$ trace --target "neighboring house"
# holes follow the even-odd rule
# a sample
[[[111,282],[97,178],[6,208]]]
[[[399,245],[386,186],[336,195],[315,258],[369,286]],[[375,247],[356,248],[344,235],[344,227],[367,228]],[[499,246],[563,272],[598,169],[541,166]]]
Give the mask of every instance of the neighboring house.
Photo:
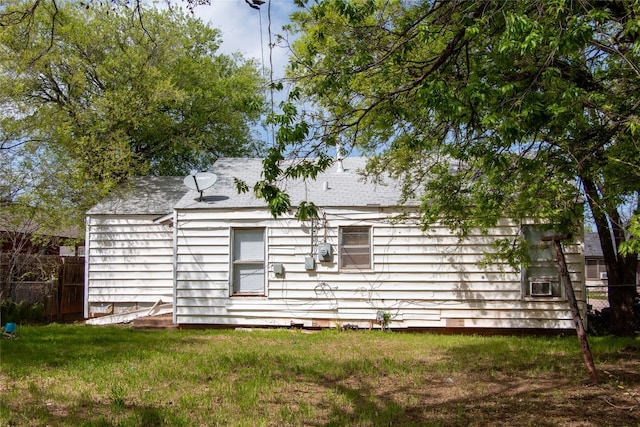
[[[148,307],[160,300],[173,303],[173,322],[179,325],[303,327],[380,327],[387,323],[391,328],[573,329],[573,322],[550,245],[540,243],[541,228],[531,224],[513,224],[505,220],[486,234],[472,234],[461,240],[444,226],[433,226],[423,232],[416,220],[397,221],[397,214],[416,212],[416,206],[398,206],[399,191],[389,179],[388,185],[365,183],[356,171],[364,167],[366,158],[347,158],[315,180],[283,183],[291,197],[292,212],[274,219],[263,201],[249,193],[237,194],[234,178],[242,179],[251,187],[260,177],[262,166],[260,159],[219,159],[211,171],[219,176],[216,184],[201,195],[180,185],[182,178],[145,179],[89,210],[87,218],[87,317]],[[512,270],[507,264],[482,266],[483,256],[497,239],[510,238],[522,232],[532,243],[533,265],[521,272]],[[581,309],[585,310],[584,269],[581,241],[564,246],[569,270]],[[320,219],[300,222],[294,217],[295,209],[303,201],[313,202],[320,209]]]
[[[584,234],[584,247],[585,269],[585,282],[586,286],[607,286],[607,272],[602,249],[599,238],[597,233],[592,232]]]
[[[585,269],[585,283],[588,288],[607,286],[608,283],[607,272],[601,245],[597,232],[584,233],[584,247]],[[640,285],[640,261],[638,264],[638,271],[636,275],[637,279],[637,285]]]
[[[43,255],[84,256],[84,243],[78,240],[83,234],[78,228],[72,228],[51,232],[47,232],[46,235],[42,235],[41,226],[34,221],[24,220],[16,221],[12,215],[5,212],[0,212],[0,253]],[[74,246],[68,246],[67,241],[75,241]],[[40,238],[33,238],[40,235]]]
[[[84,256],[83,234],[80,228],[72,228],[43,232],[43,227],[34,220],[24,219],[14,215],[8,209],[0,212],[0,298],[8,298],[16,303],[27,304],[43,303],[45,317],[51,319],[63,316],[82,316],[83,298],[84,261],[80,257]]]

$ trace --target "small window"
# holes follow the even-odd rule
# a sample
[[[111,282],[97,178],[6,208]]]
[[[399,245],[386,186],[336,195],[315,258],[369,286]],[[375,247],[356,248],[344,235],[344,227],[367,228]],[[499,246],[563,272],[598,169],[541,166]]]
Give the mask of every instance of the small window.
[[[340,269],[371,269],[371,252],[370,233],[371,227],[363,226],[352,227],[340,227],[339,255]]]
[[[265,291],[265,256],[264,229],[261,228],[257,229],[234,229],[233,232],[232,283],[232,295],[264,295]]]
[[[522,271],[523,287],[523,295],[533,298],[556,297],[562,296],[562,290],[555,253],[552,242],[545,242],[541,241],[542,236],[552,234],[541,227],[528,225],[523,227],[523,237],[527,241],[529,248],[530,265]]]
[[[605,263],[603,259],[585,259],[586,269],[586,275],[587,279],[596,280],[602,279],[607,277],[606,274],[607,272]]]

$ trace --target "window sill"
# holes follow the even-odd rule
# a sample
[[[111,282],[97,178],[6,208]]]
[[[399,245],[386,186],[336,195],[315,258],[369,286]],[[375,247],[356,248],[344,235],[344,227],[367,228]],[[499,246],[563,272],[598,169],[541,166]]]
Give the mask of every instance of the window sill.
[[[237,294],[232,294],[231,297],[234,298],[257,297],[266,298],[266,296],[265,294],[257,293],[235,293]]]
[[[533,296],[527,295],[522,297],[523,302],[524,301],[531,302],[531,301],[538,302],[554,302],[559,301],[557,302],[567,301],[567,298],[562,296]]]

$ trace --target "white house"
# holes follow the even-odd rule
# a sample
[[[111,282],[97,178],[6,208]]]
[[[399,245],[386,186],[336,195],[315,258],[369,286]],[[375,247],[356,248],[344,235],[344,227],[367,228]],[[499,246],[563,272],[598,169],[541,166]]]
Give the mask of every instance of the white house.
[[[174,272],[173,268],[174,244],[172,223],[173,207],[185,193],[185,188],[180,177],[144,177],[127,184],[88,211],[86,218],[85,275],[85,317],[92,317],[149,307],[159,301],[172,302],[174,293]]]
[[[320,209],[320,219],[299,222],[292,213],[273,219],[265,203],[249,193],[238,194],[233,178],[244,180],[250,187],[261,177],[261,159],[220,159],[211,170],[219,177],[215,185],[202,193],[178,189],[176,180],[165,181],[167,197],[162,197],[161,183],[151,199],[163,198],[162,209],[147,209],[132,189],[93,208],[87,217],[87,317],[147,306],[160,300],[173,302],[173,322],[179,325],[306,327],[410,328],[543,329],[573,329],[573,320],[559,278],[551,247],[540,242],[541,229],[533,224],[514,224],[505,220],[486,234],[478,233],[461,240],[447,229],[436,225],[423,232],[412,220],[398,221],[396,215],[416,208],[408,205],[398,206],[398,190],[391,181],[386,185],[365,182],[357,172],[364,167],[365,158],[347,158],[313,181],[284,182],[294,207],[304,201],[313,202]],[[534,243],[533,266],[517,272],[506,265],[481,265],[492,241],[522,233]],[[584,310],[584,268],[580,242],[564,247],[576,296]]]

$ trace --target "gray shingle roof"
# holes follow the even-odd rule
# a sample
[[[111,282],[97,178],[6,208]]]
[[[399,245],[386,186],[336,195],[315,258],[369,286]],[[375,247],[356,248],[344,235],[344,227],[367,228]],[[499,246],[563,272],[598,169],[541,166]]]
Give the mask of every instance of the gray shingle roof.
[[[172,212],[174,206],[184,195],[188,190],[183,184],[183,177],[162,177],[149,176],[141,177],[130,180],[101,201],[87,212],[91,215],[102,214],[123,215],[136,214],[163,215]]]
[[[252,158],[220,158],[210,170],[218,176],[215,185],[203,191],[203,200],[199,201],[199,192],[188,189],[183,183],[184,177],[140,177],[131,180],[89,210],[86,214],[93,215],[103,214],[120,215],[166,215],[175,209],[248,208],[261,208],[267,206],[263,200],[255,198],[252,191],[238,195],[234,178],[244,181],[250,188],[261,178],[262,168],[262,159]],[[359,172],[365,167],[367,158],[348,157],[342,160],[343,171],[339,173],[337,163],[313,180],[284,181],[278,184],[290,194],[292,206],[297,206],[303,201],[312,202],[321,207],[397,206],[400,193],[399,187],[395,181],[387,179],[381,184],[367,183]]]
[[[365,167],[367,158],[348,157],[342,161],[344,171],[339,173],[337,163],[313,180],[288,181],[280,183],[281,188],[285,189],[290,196],[292,206],[297,206],[303,201],[312,202],[321,207],[397,206],[400,193],[399,187],[391,180],[386,180],[385,185],[366,182],[358,172]],[[252,189],[254,184],[261,178],[262,166],[262,159],[230,158],[223,158],[218,160],[210,170],[218,176],[216,184],[203,192],[203,201],[199,201],[199,192],[190,190],[176,205],[176,209],[225,208],[266,207],[266,203],[260,199],[256,199],[251,192],[238,194],[234,181],[234,177],[244,181]]]
[[[599,237],[597,233],[584,233],[584,257],[603,257],[602,247],[601,246]]]

